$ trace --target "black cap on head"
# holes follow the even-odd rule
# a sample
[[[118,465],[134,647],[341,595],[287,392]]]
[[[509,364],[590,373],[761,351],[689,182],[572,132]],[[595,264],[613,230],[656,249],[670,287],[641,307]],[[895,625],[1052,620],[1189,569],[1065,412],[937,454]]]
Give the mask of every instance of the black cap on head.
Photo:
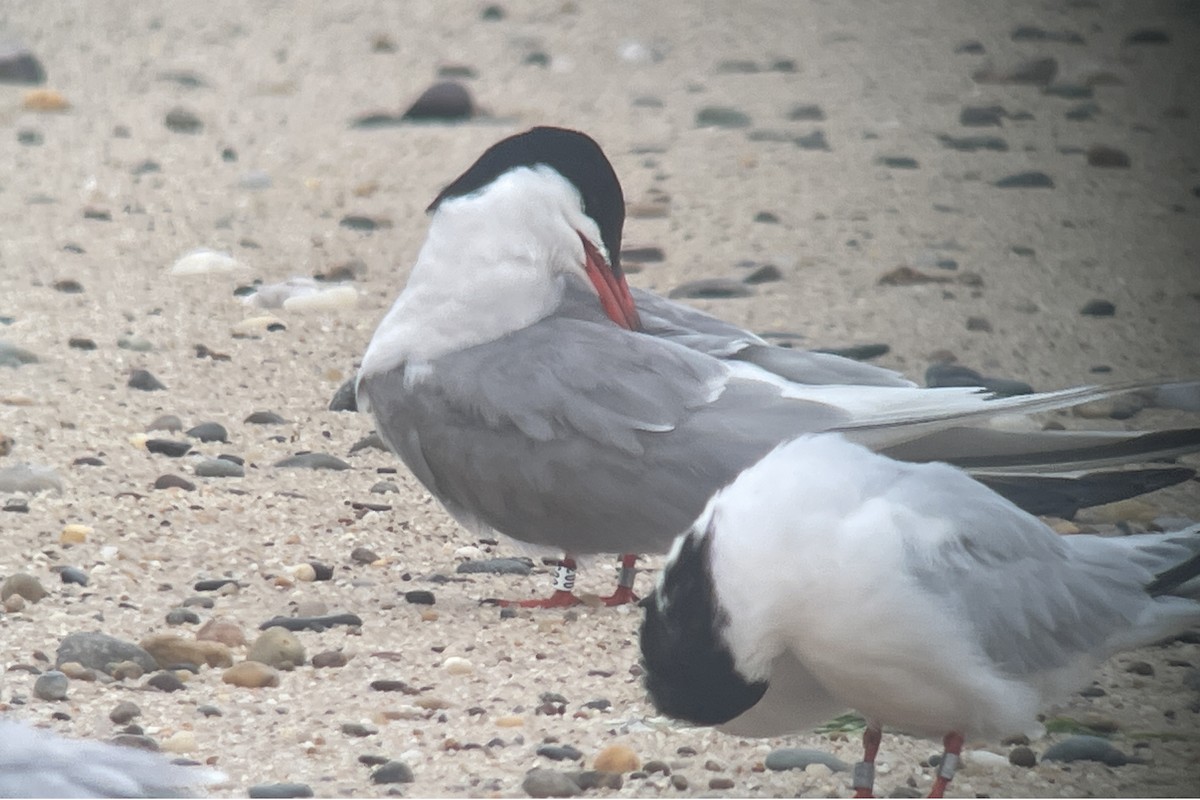
[[[574,185],[582,197],[584,213],[595,221],[615,272],[620,273],[619,254],[625,211],[623,193],[615,171],[597,143],[587,135],[580,132],[554,127],[536,127],[528,131],[509,137],[493,145],[466,171],[439,193],[427,210],[433,212],[445,199],[465,196],[484,188],[505,173],[517,167],[549,166]]]

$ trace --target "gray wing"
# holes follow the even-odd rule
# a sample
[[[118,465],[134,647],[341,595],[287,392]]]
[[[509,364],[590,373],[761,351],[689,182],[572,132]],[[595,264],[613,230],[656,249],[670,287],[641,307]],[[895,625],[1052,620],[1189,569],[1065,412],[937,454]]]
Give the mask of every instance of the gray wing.
[[[150,797],[183,796],[189,788],[219,782],[225,777],[214,770],[176,765],[160,754],[93,741],[67,739],[11,720],[0,720],[0,797]]]
[[[484,345],[439,358],[419,377],[402,368],[361,378],[381,435],[448,510],[467,525],[481,523],[521,541],[557,547],[573,553],[665,551],[673,537],[691,523],[714,492],[787,437],[809,430],[824,430],[846,422],[848,414],[832,406],[810,401],[780,400],[779,388],[759,381],[732,379],[721,362],[653,337],[630,336],[607,322],[555,317]]]
[[[638,288],[632,288],[631,292],[639,311],[645,333],[668,340],[713,357],[744,361],[795,383],[815,385],[833,384],[912,387],[916,385],[896,372],[839,356],[770,345],[757,335],[691,307]]]
[[[905,475],[888,494],[920,514],[947,522],[954,532],[934,545],[914,539],[906,543],[906,570],[925,591],[935,592],[976,631],[985,654],[1006,674],[1022,677],[1070,666],[1083,657],[1102,658],[1109,654],[1110,644],[1134,630],[1153,601],[1144,589],[1154,576],[1149,560],[1130,557],[1132,547],[1123,541],[1093,536],[1059,537],[1038,520],[949,466],[933,464],[905,468]]]

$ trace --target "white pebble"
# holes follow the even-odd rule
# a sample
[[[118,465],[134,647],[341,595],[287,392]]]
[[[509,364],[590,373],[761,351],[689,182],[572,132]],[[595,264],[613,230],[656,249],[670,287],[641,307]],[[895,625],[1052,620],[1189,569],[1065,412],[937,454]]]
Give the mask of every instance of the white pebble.
[[[312,293],[287,298],[283,302],[283,308],[288,311],[328,311],[353,308],[357,306],[359,298],[358,293],[352,286],[340,285]]]
[[[473,545],[468,545],[457,548],[454,553],[454,557],[458,559],[471,560],[483,558],[485,554],[481,549]]]
[[[455,656],[450,656],[443,663],[443,667],[450,675],[467,675],[474,672],[473,664],[467,659]]]
[[[1010,767],[1010,762],[1006,756],[983,750],[971,750],[963,752],[963,760],[964,770],[969,772],[973,770],[990,770]]]
[[[243,268],[242,264],[229,254],[205,248],[201,248],[192,251],[179,258],[169,269],[170,274],[178,276],[185,276],[211,274],[227,274]]]

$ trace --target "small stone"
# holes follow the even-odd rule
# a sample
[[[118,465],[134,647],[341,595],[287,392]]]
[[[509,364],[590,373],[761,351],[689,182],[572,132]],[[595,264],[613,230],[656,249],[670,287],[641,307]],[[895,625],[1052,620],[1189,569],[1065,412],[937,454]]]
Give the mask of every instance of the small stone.
[[[317,452],[309,452],[291,456],[276,462],[274,466],[280,468],[297,468],[337,470],[344,470],[351,469],[351,465],[344,461],[329,454]]]
[[[506,16],[506,12],[504,11],[503,7],[496,4],[489,4],[483,8],[480,14],[480,19],[484,21],[494,22],[503,20]]]
[[[155,489],[160,490],[175,488],[187,491],[194,491],[196,488],[195,484],[179,476],[172,474],[165,474],[158,477],[155,481],[153,485]]]
[[[6,578],[0,586],[0,601],[6,600],[12,596],[17,595],[30,602],[37,603],[49,594],[37,578],[26,573],[16,573]]]
[[[1127,35],[1123,42],[1126,45],[1164,45],[1170,43],[1171,39],[1170,35],[1164,31],[1152,29],[1141,29]]]
[[[135,703],[125,700],[118,703],[109,714],[109,719],[117,725],[124,725],[142,714],[141,710]]]
[[[818,750],[810,749],[780,748],[770,752],[764,760],[764,764],[767,769],[775,771],[783,771],[797,769],[803,770],[813,764],[821,764],[836,772],[846,771],[850,769],[850,765],[831,754]]]
[[[18,464],[8,467],[0,468],[0,493],[20,492],[30,494],[51,490],[61,492],[63,488],[62,480],[54,470],[46,467],[24,464]]]
[[[349,662],[349,657],[344,653],[340,651],[324,651],[314,655],[311,660],[312,668],[339,668],[344,666]]]
[[[186,686],[174,672],[164,670],[156,673],[146,680],[146,684],[163,692],[170,693],[183,690]]]
[[[587,770],[573,773],[568,776],[584,791],[596,789],[618,790],[623,788],[624,782],[623,778],[620,774],[598,770]]]
[[[196,711],[207,718],[224,716],[220,709],[215,706],[214,705],[203,705],[197,706]]]
[[[193,469],[194,474],[198,477],[224,478],[235,477],[244,477],[245,473],[244,466],[233,461],[223,458],[209,458],[198,462]]]
[[[29,49],[22,45],[11,41],[2,41],[0,45],[0,83],[34,85],[43,83],[46,79],[46,73],[40,61]]]
[[[723,278],[711,278],[692,281],[681,284],[668,292],[668,297],[674,299],[682,298],[687,299],[721,299],[747,297],[753,295],[753,290],[739,281]]]
[[[89,578],[86,572],[76,567],[70,566],[65,566],[59,573],[61,582],[65,584],[83,586],[87,586],[89,582]]]
[[[159,745],[150,737],[137,733],[121,733],[112,737],[108,742],[114,745],[156,753],[160,751]]]
[[[0,367],[18,367],[33,363],[38,363],[39,359],[37,355],[30,351],[2,340],[0,340]]]
[[[661,247],[651,246],[643,247],[628,247],[621,250],[621,262],[624,264],[636,264],[659,263],[665,260],[665,253]]]
[[[92,351],[97,349],[97,345],[95,341],[89,338],[83,337],[69,337],[68,344],[69,348],[87,351]]]
[[[47,88],[40,88],[27,91],[22,100],[22,106],[27,110],[37,112],[62,112],[70,109],[70,103],[62,93],[56,90]]]
[[[578,784],[565,774],[554,770],[536,768],[529,771],[522,782],[522,790],[531,798],[556,798],[573,797],[579,795],[582,791]]]
[[[179,458],[188,453],[191,449],[191,444],[187,442],[156,438],[146,440],[143,445],[147,451],[173,458]]]
[[[1132,674],[1147,676],[1152,676],[1156,673],[1153,665],[1148,662],[1139,660],[1131,662],[1126,666],[1125,671]]]
[[[966,106],[961,109],[959,119],[960,125],[971,127],[990,126],[1003,126],[1003,118],[1008,114],[1002,106]]]
[[[1094,299],[1089,301],[1081,308],[1080,313],[1084,315],[1098,317],[1109,317],[1115,315],[1115,306],[1112,302],[1101,299]]]
[[[532,564],[527,560],[519,558],[498,558],[486,560],[472,560],[463,562],[457,565],[455,573],[464,574],[472,574],[483,573],[513,575],[529,575],[532,570]]]
[[[263,663],[248,660],[235,665],[225,671],[222,675],[222,682],[237,686],[248,688],[277,687],[280,681],[279,673],[273,668]]]
[[[378,729],[364,724],[351,722],[342,724],[340,729],[343,734],[355,738],[363,738],[374,735],[378,733]]]
[[[787,119],[794,121],[823,121],[827,118],[821,106],[814,104],[795,105],[787,114]]]
[[[270,425],[285,424],[288,422],[283,417],[276,413],[271,411],[255,411],[245,418],[244,423],[249,424]]]
[[[245,636],[240,625],[228,619],[220,617],[208,620],[196,633],[196,640],[218,642],[230,648],[244,646],[246,642]]]
[[[954,137],[946,134],[942,134],[937,137],[944,147],[965,152],[974,152],[982,150],[998,152],[1006,152],[1010,149],[1006,140],[997,136],[974,136]]]
[[[360,627],[364,624],[362,620],[358,615],[347,613],[320,616],[298,617],[275,617],[261,624],[259,629],[266,630],[273,627],[277,627],[290,631],[310,630],[318,632],[340,625]]]
[[[907,156],[883,156],[878,159],[879,163],[886,167],[896,169],[917,169],[919,165],[918,161],[914,158]]]
[[[115,681],[138,680],[144,675],[146,670],[139,664],[133,661],[123,661],[112,664],[109,673]]]
[[[364,565],[371,564],[379,561],[380,557],[374,551],[364,547],[356,547],[352,550],[350,558],[356,564]]]
[[[736,785],[733,779],[726,777],[714,777],[709,780],[709,788],[715,790],[726,790],[731,789]]]
[[[195,734],[189,730],[181,730],[172,734],[161,743],[162,751],[178,754],[186,753],[195,750],[196,746]]]
[[[202,442],[220,442],[224,443],[228,442],[228,432],[223,426],[215,422],[203,422],[185,431],[187,436],[198,439]]]
[[[177,432],[182,430],[182,422],[178,416],[170,414],[166,414],[155,418],[146,428],[147,432],[161,430],[171,432]]]
[[[1091,166],[1102,168],[1130,168],[1131,160],[1128,154],[1118,148],[1097,144],[1089,147],[1086,152],[1087,163]]]
[[[19,613],[25,609],[26,605],[25,599],[21,595],[15,594],[2,601],[4,611],[11,614]],[[8,510],[7,505],[4,509]]]
[[[1143,763],[1142,760],[1128,756],[1102,737],[1078,735],[1070,737],[1047,748],[1042,757],[1042,761],[1060,761],[1064,762],[1083,761],[1096,761],[1115,767],[1130,763]]]
[[[148,352],[154,349],[152,343],[148,340],[142,337],[134,336],[125,336],[118,338],[117,343],[118,348],[138,352]]]
[[[246,660],[257,662],[285,670],[302,665],[307,661],[304,647],[295,635],[282,627],[270,627],[260,634],[247,652]]]
[[[410,783],[415,780],[413,772],[407,764],[401,761],[392,760],[385,763],[371,774],[371,781],[377,784]]]
[[[469,88],[456,81],[443,81],[434,84],[424,91],[412,105],[403,113],[403,119],[419,121],[434,121],[447,122],[468,119],[474,115],[474,105]]]
[[[593,768],[599,770],[618,773],[632,772],[640,768],[641,763],[636,753],[628,746],[617,744],[606,747],[597,754],[593,761]]]
[[[1041,171],[1029,171],[1010,175],[995,181],[992,185],[998,188],[1054,188],[1055,184],[1051,177]]]
[[[252,798],[305,798],[314,796],[313,789],[306,784],[298,783],[268,783],[250,786],[247,790],[247,797]]]
[[[433,605],[435,602],[435,598],[432,592],[425,590],[415,590],[409,591],[404,594],[405,601],[411,604],[424,605]]]
[[[750,117],[734,108],[710,106],[701,109],[696,115],[696,127],[739,128],[749,127],[752,123]]]
[[[879,285],[888,286],[909,286],[933,283],[949,283],[954,279],[948,276],[931,275],[911,267],[903,265],[886,272],[877,281]]]
[[[90,682],[95,682],[98,678],[97,672],[76,662],[65,662],[59,666],[59,671],[66,675],[69,679]]]
[[[155,659],[158,665],[165,669],[169,669],[181,664],[204,665],[211,667],[228,667],[233,665],[232,654],[227,646],[219,642],[209,640],[189,639],[174,633],[158,633],[143,638],[139,645]]]
[[[751,285],[756,285],[764,283],[779,281],[783,279],[783,275],[779,268],[772,264],[763,264],[755,269],[743,279],[743,283]]]
[[[676,773],[670,776],[670,782],[673,788],[679,791],[686,791],[689,787],[689,780],[682,774]]]
[[[203,130],[204,124],[196,114],[182,107],[175,107],[164,116],[164,124],[170,130],[177,133],[196,134]]]
[[[198,614],[190,609],[186,608],[175,608],[168,612],[165,618],[167,625],[176,626],[187,624],[200,624],[200,618]]]
[[[1003,68],[984,66],[971,75],[975,81],[981,83],[1048,85],[1053,81],[1058,72],[1058,61],[1052,57],[1042,57],[1022,61]]]
[[[205,248],[200,248],[188,252],[173,263],[169,269],[169,274],[177,276],[189,276],[232,273],[244,267],[228,253],[220,252]]]
[[[442,667],[448,674],[455,675],[468,675],[474,673],[475,669],[473,664],[466,658],[451,656],[443,662]]]
[[[971,316],[967,318],[966,327],[968,331],[983,332],[991,333],[993,330],[991,323],[987,318],[978,316]]]
[[[55,670],[50,670],[38,676],[35,681],[33,688],[33,695],[40,699],[51,701],[57,701],[66,699],[69,683],[68,677],[62,672]]]
[[[569,745],[542,745],[536,749],[536,755],[542,756],[554,761],[570,760],[573,761],[582,760],[584,756],[579,750]]]
[[[355,382],[355,379],[351,378],[340,385],[331,400],[328,409],[332,411],[343,411],[356,412],[357,408]]]
[[[808,134],[799,136],[793,139],[794,144],[801,149],[813,151],[830,151],[831,148],[822,129],[817,129]]]
[[[753,221],[757,223],[772,224],[776,224],[780,223],[780,218],[774,213],[767,211],[760,211],[754,216]]]
[[[148,371],[143,369],[135,369],[130,374],[127,385],[131,388],[143,391],[154,391],[165,390],[167,387]]]

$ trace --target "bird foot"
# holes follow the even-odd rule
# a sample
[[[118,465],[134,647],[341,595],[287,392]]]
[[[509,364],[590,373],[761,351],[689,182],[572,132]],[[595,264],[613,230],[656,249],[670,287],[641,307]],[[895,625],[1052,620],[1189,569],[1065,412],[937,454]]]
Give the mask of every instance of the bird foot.
[[[547,598],[520,600],[494,600],[495,605],[503,607],[536,608],[546,609],[571,607],[582,604],[583,601],[571,592],[563,590],[556,590]]]
[[[624,586],[618,586],[616,590],[612,595],[601,598],[604,605],[609,607],[627,604],[634,604],[638,602],[640,598],[635,594],[631,588]]]

